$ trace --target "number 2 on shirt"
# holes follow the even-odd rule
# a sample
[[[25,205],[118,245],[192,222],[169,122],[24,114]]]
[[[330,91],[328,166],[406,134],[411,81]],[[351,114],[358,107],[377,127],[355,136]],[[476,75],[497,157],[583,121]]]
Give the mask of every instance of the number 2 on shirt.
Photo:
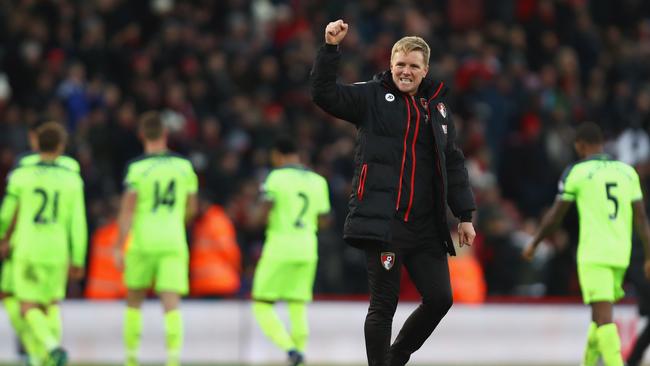
[[[309,201],[308,197],[305,193],[301,192],[298,192],[298,197],[303,201],[302,204],[303,204],[299,214],[295,222],[294,221],[294,226],[297,228],[303,228],[304,226],[303,218],[305,214],[307,211],[309,205]]]

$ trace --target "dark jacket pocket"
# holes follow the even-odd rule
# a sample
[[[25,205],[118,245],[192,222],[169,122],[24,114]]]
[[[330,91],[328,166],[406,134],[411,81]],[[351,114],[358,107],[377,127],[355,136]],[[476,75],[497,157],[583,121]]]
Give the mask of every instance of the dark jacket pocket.
[[[352,216],[378,217],[376,216],[391,217],[394,215],[394,211],[397,177],[392,166],[374,163],[363,163],[360,170],[356,191],[356,203],[351,206],[351,212]]]

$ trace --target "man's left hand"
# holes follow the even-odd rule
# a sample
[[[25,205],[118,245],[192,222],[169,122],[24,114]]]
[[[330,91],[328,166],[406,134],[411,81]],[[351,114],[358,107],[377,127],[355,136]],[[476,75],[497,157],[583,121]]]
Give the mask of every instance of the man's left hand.
[[[458,226],[459,242],[459,246],[462,247],[466,245],[471,246],[473,242],[476,235],[475,230],[471,222],[461,222]]]

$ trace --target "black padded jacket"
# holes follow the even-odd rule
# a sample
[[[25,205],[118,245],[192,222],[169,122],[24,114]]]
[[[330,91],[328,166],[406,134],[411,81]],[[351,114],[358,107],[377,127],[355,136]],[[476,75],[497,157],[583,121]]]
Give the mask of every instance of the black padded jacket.
[[[408,220],[411,203],[401,198],[409,184],[403,184],[405,160],[410,157],[406,150],[413,148],[409,145],[414,129],[426,126],[432,128],[435,141],[435,167],[424,170],[436,174],[433,201],[436,227],[444,247],[449,254],[454,255],[455,251],[448,227],[446,211],[448,205],[453,214],[462,221],[470,221],[475,204],[464,162],[464,155],[456,144],[456,133],[445,98],[447,90],[443,83],[427,78],[423,78],[416,97],[401,93],[393,83],[390,71],[379,74],[370,81],[347,85],[336,82],[341,56],[337,46],[323,45],[318,52],[311,75],[311,90],[313,101],[326,112],[336,117],[353,123],[358,129],[354,159],[355,167],[352,191],[349,200],[349,211],[344,228],[344,240],[355,247],[370,242],[392,242],[391,221],[396,218]],[[419,174],[416,170],[413,175],[416,180]],[[420,103],[425,113],[415,103]],[[431,123],[420,123],[425,119]]]

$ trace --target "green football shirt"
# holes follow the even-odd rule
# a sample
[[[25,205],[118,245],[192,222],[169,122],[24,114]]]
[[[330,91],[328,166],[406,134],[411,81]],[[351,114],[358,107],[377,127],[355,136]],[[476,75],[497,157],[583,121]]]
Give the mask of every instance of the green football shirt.
[[[576,202],[579,215],[579,243],[577,260],[579,264],[584,263],[608,265],[622,267],[628,266],[630,258],[633,218],[632,203],[643,198],[637,173],[633,167],[619,161],[613,160],[606,154],[596,154],[566,169],[559,186],[561,200]]]
[[[190,162],[179,155],[167,152],[165,153],[144,155],[128,164],[125,180],[126,189],[137,193],[137,200],[134,213],[132,232],[132,241],[128,250],[162,253],[167,252],[187,253],[188,249],[187,244],[185,226],[186,207],[188,195],[197,192],[198,180]]]
[[[16,200],[8,196],[3,202],[2,206],[0,209],[0,238],[4,236],[4,234],[10,223],[13,217],[16,205]],[[25,154],[24,154],[17,157],[15,165],[13,169],[23,166],[34,165],[38,164],[41,160],[40,155],[35,152],[30,152]],[[79,163],[74,159],[68,156],[62,155],[56,158],[55,163],[70,170],[79,173],[80,169]]]
[[[62,166],[74,172],[80,173],[80,165],[75,159],[65,155],[60,155],[55,161],[57,165]],[[18,157],[17,160],[16,167],[38,164],[41,161],[39,153],[32,152]]]
[[[301,166],[287,166],[272,171],[263,184],[262,189],[265,199],[274,202],[269,215],[264,246],[262,256],[268,259],[274,259],[304,261],[316,260],[318,256],[317,251],[317,244],[318,216],[330,212],[329,192],[327,182],[323,177]]]
[[[18,206],[18,214],[16,226],[12,239],[14,247],[12,257],[46,264],[59,264],[71,262],[77,266],[83,266],[85,262],[87,243],[87,228],[83,188],[83,182],[78,173],[54,163],[40,162],[36,164],[20,166],[13,170],[8,179],[5,202],[11,197]]]

